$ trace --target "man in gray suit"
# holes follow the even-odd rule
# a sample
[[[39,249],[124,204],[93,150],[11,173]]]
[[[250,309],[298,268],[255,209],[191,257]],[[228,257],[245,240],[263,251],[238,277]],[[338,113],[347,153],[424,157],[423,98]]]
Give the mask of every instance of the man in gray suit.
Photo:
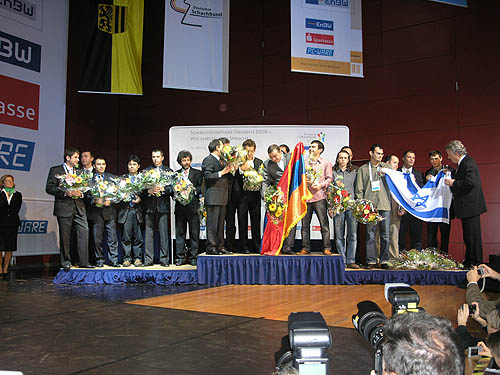
[[[76,173],[79,160],[79,151],[74,148],[67,148],[64,153],[65,161],[63,165],[58,165],[50,168],[46,184],[46,192],[55,197],[53,214],[57,217],[60,241],[60,257],[61,265],[66,272],[71,268],[70,247],[70,238],[73,225],[75,226],[77,238],[79,263],[81,268],[94,268],[88,265],[88,227],[85,204],[83,200],[84,196],[82,192],[77,190],[72,190],[62,191],[59,187],[59,182],[56,176],[68,173]]]
[[[266,189],[270,186],[277,186],[284,171],[290,160],[291,154],[287,153],[283,154],[277,144],[273,144],[268,147],[268,153],[269,159],[264,162],[264,175],[263,182],[261,186],[261,194],[263,199]],[[282,247],[281,253],[289,255],[294,255],[292,249],[294,245],[295,239],[296,226],[294,226],[285,240]]]
[[[231,254],[224,247],[224,222],[226,210],[226,206],[228,202],[228,191],[229,185],[226,176],[233,168],[224,164],[221,158],[221,150],[223,146],[220,140],[215,139],[210,142],[208,147],[210,154],[202,161],[202,172],[206,182],[205,202],[207,210],[207,246],[206,253],[210,255],[216,255]]]

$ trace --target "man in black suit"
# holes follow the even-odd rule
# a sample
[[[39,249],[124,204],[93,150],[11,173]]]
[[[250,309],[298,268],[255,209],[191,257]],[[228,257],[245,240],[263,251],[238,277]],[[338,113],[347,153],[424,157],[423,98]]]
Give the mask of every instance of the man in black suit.
[[[406,250],[406,239],[408,231],[409,231],[411,243],[410,249],[422,250],[422,221],[410,214],[406,213],[401,217],[399,237],[399,252]],[[404,153],[402,158],[403,162],[403,166],[397,170],[406,173],[410,173],[414,175],[417,185],[422,188],[425,183],[423,173],[414,168],[415,158],[415,152],[409,150]]]
[[[451,220],[449,224],[442,222],[441,223],[429,222],[427,224],[427,229],[428,233],[427,238],[427,247],[438,248],[437,234],[439,229],[441,236],[441,243],[439,249],[444,252],[448,253],[449,237],[450,236]],[[442,160],[442,156],[441,152],[437,150],[434,150],[429,153],[429,160],[431,164],[431,168],[426,171],[425,174],[426,182],[439,173],[443,169]]]
[[[145,215],[145,239],[144,266],[152,266],[154,255],[154,230],[155,224],[157,224],[160,238],[160,265],[165,267],[169,266],[170,246],[169,217],[170,207],[170,197],[173,191],[171,186],[163,187],[157,187],[148,189],[147,191],[143,191],[141,198],[143,203],[143,211]],[[152,159],[153,165],[147,168],[146,171],[153,169],[170,172],[173,170],[163,164],[164,158],[164,152],[160,149],[152,149]]]
[[[95,172],[94,164],[94,153],[89,149],[83,149],[80,154],[80,161],[83,171],[84,171],[92,176]],[[93,235],[93,222],[88,219],[89,235],[88,245],[89,263],[91,264],[95,264],[95,255],[94,251],[95,243]],[[85,204],[87,213],[89,212],[90,206],[90,199],[84,199]],[[72,256],[73,254],[74,244],[72,240]]]
[[[122,227],[122,246],[124,253],[122,267],[129,267],[132,263],[136,267],[142,267],[142,253],[143,239],[141,227],[144,222],[144,217],[142,209],[140,196],[132,195],[130,202],[121,201],[118,205],[118,222]],[[127,177],[133,183],[137,177],[140,166],[140,158],[136,155],[130,155],[127,163],[128,173]]]
[[[177,159],[177,163],[182,166],[177,172],[181,174],[185,180],[191,181],[195,188],[195,192],[192,201],[186,205],[176,202],[175,207],[176,252],[178,258],[176,263],[177,267],[189,263],[194,266],[197,264],[197,257],[199,246],[200,224],[200,220],[198,212],[199,208],[199,197],[201,193],[203,179],[203,175],[201,171],[197,169],[191,168],[192,156],[191,152],[184,150],[179,152]],[[187,227],[189,222],[190,254],[186,252],[187,248],[185,247]]]
[[[104,232],[106,231],[107,236],[108,254],[109,264],[113,267],[120,267],[118,260],[118,245],[116,232],[115,213],[115,208],[111,201],[103,198],[89,196],[91,202],[88,214],[88,218],[93,224],[93,232],[95,243],[94,250],[95,252],[96,266],[101,268],[105,262],[103,250]],[[114,176],[106,172],[106,160],[100,156],[95,159],[95,173],[93,176],[93,184],[111,182]]]
[[[221,157],[222,142],[218,139],[215,139],[210,142],[208,147],[210,154],[202,161],[202,171],[206,186],[205,199],[207,211],[207,248],[206,253],[210,255],[216,255],[231,254],[224,247],[224,222],[226,210],[226,206],[228,202],[228,190],[229,186],[228,179],[223,177],[232,171],[232,167],[228,166],[224,166]]]
[[[480,215],[487,211],[484,195],[482,190],[478,167],[476,163],[467,153],[465,146],[458,140],[453,140],[448,143],[445,148],[449,159],[454,163],[458,164],[457,169],[453,172],[451,178],[445,179],[445,183],[450,186],[453,195],[452,208],[452,216],[462,220],[463,238],[466,248],[464,266],[468,267],[482,263],[483,258],[482,249],[482,239],[481,232]]]
[[[260,189],[256,191],[245,190],[244,179],[244,172],[252,170],[258,171],[263,163],[261,159],[255,157],[256,143],[251,139],[246,139],[242,145],[248,153],[248,160],[236,173],[233,192],[238,203],[238,221],[240,248],[239,252],[243,254],[259,253],[261,234],[260,226],[261,216],[261,202]],[[248,235],[248,217],[250,214],[251,232],[252,238],[249,242]]]
[[[83,201],[84,195],[81,191],[75,190],[69,190],[65,192],[59,189],[59,182],[56,175],[63,175],[67,173],[76,173],[79,160],[79,151],[74,148],[67,148],[64,153],[65,164],[55,166],[50,168],[46,184],[46,192],[55,197],[53,213],[57,218],[59,228],[61,265],[65,271],[71,269],[70,246],[71,231],[74,224],[76,230],[79,261],[80,267],[86,268],[90,268],[88,261],[88,228],[85,205]]]
[[[283,154],[280,148],[277,144],[273,144],[268,147],[268,153],[269,159],[264,162],[264,179],[261,188],[261,195],[264,199],[265,192],[269,186],[277,186],[283,173],[289,162],[292,154]],[[293,255],[295,254],[292,249],[295,241],[296,225],[290,231],[288,237],[284,240],[281,253],[289,255]]]
[[[238,206],[239,188],[236,184],[235,177],[233,174],[229,173],[224,176],[228,182],[228,202],[226,206],[225,221],[225,248],[234,251],[238,248],[236,238],[236,215]],[[223,146],[230,146],[230,140],[226,137],[220,137],[219,140]]]

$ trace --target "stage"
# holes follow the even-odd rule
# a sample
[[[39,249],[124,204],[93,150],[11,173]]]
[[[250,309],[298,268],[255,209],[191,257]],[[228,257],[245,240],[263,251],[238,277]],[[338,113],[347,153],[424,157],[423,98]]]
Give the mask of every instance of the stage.
[[[179,267],[175,266],[163,267],[157,265],[150,267],[137,267],[118,268],[105,266],[101,268],[87,269],[73,268],[68,271],[60,270],[53,280],[54,284],[105,284],[144,283],[160,285],[190,285],[194,284],[219,286],[220,285],[343,285],[384,284],[390,282],[406,283],[412,285],[460,285],[465,283],[467,271],[394,270],[383,270],[379,269],[367,270],[362,269],[358,270],[345,269],[342,257],[338,255],[326,256],[319,254],[315,254],[303,256],[295,255],[266,256],[256,255],[241,255],[235,254],[222,256],[204,255],[199,255],[197,267],[185,265]]]

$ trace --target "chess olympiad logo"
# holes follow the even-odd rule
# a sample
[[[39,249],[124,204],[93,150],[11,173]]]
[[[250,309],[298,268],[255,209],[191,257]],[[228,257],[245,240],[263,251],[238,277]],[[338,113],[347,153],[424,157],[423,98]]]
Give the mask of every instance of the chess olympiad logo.
[[[222,10],[216,10],[205,4],[208,2],[201,0],[182,0],[170,0],[170,5],[171,9],[183,15],[181,20],[181,24],[188,26],[197,27],[203,27],[199,20],[203,18],[208,19],[217,19],[222,18],[223,14]]]
[[[319,132],[317,135],[317,139],[324,143],[325,141],[326,133],[322,132]]]

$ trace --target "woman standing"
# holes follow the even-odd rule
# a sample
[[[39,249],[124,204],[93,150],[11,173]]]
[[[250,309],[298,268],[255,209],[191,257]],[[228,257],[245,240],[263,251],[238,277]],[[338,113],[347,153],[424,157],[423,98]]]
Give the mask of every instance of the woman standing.
[[[2,254],[1,271],[3,277],[6,277],[13,252],[17,250],[17,233],[20,222],[18,214],[22,204],[22,194],[15,190],[15,185],[13,175],[3,175],[0,179],[0,253]]]

